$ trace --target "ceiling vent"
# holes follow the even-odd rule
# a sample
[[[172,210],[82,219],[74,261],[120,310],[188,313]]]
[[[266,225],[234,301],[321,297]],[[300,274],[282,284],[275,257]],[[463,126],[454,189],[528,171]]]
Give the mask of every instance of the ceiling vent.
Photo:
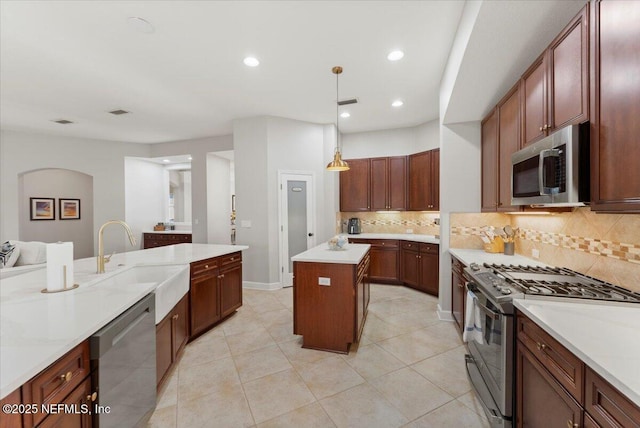
[[[58,120],[53,120],[53,122],[60,124],[67,125],[65,124],[70,124],[75,123],[69,120],[64,119],[60,119]]]
[[[337,104],[340,106],[359,103],[357,98],[351,98],[353,99],[339,100]]]
[[[110,114],[117,115],[121,115],[128,114],[131,112],[124,110],[120,109],[116,109],[118,110],[109,111]]]

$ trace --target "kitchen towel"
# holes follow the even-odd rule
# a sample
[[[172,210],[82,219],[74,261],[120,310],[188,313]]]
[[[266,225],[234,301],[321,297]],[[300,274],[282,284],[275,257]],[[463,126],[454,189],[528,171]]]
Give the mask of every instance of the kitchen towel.
[[[63,289],[72,287],[74,279],[73,258],[73,242],[57,242],[59,243],[46,244],[47,281],[47,291],[58,291]]]
[[[474,341],[479,344],[484,344],[483,333],[483,324],[482,315],[477,305],[475,304],[476,298],[472,292],[468,290],[467,292],[463,338],[463,342]]]

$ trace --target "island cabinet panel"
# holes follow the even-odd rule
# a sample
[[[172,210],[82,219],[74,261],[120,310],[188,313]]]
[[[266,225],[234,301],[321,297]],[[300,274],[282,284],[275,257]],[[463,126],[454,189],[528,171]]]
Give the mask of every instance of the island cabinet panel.
[[[207,331],[217,323],[233,313],[242,305],[242,256],[240,252],[191,263],[191,283],[189,296],[190,320],[190,340]]]
[[[589,368],[587,368],[586,373],[585,400],[585,410],[600,427],[623,427],[640,428],[640,408],[633,403],[616,389]]]
[[[178,244],[183,243],[192,243],[192,234],[188,233],[143,233],[143,248],[145,249],[158,247]]]
[[[22,419],[22,415],[17,412],[3,412],[0,417],[0,428],[23,428]],[[22,404],[21,394],[21,390],[17,389],[8,395],[0,401],[0,406],[11,405],[18,405]]]
[[[590,133],[591,143],[591,209],[595,211],[640,212],[640,169],[637,164],[640,157],[640,144],[638,140],[640,133],[640,81],[638,74],[640,63],[640,2],[636,1],[597,1],[592,3],[592,71],[591,98],[593,114]]]
[[[341,171],[339,179],[340,183],[340,211],[347,212],[370,211],[370,159],[366,159],[355,159],[347,160],[350,169],[346,171]]]
[[[158,390],[167,378],[171,368],[174,366],[187,343],[189,336],[188,304],[189,298],[187,293],[156,327],[156,377]]]
[[[351,344],[358,342],[365,322],[369,297],[368,269],[369,258],[367,254],[358,265],[351,264],[304,262],[294,261],[294,334],[303,335],[303,348],[308,348],[341,353],[348,353]]]

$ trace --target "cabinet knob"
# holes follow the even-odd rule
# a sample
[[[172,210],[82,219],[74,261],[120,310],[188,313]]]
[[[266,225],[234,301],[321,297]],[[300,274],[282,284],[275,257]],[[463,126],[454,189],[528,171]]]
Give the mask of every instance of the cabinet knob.
[[[62,374],[60,377],[61,381],[64,382],[68,382],[70,381],[72,376],[72,372],[70,371],[65,374]]]
[[[573,423],[573,421],[572,420],[568,420],[567,423],[567,428],[579,428],[579,424],[577,423]]]
[[[97,392],[93,392],[93,393],[86,396],[86,400],[88,401],[95,402],[97,398],[98,395]]]
[[[230,260],[233,261],[236,259],[233,257],[231,257]]]
[[[543,131],[543,127],[541,127],[543,126],[539,127],[539,131],[542,132]]]
[[[543,127],[544,130],[546,130],[550,128],[551,127],[547,124],[546,123]]]
[[[209,265],[205,265],[205,268],[208,269],[209,267]]]
[[[173,315],[172,319],[177,320],[179,318],[179,314],[174,314],[176,315]]]
[[[547,347],[544,343],[536,342],[537,348],[539,350],[545,350]]]

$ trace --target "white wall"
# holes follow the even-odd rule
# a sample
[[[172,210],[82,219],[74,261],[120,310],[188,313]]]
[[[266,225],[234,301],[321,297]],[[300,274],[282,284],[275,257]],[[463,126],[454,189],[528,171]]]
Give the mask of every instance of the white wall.
[[[438,148],[440,140],[438,119],[414,127],[402,128],[378,131],[344,134],[342,136],[342,146],[343,158],[348,159],[394,156],[402,156],[432,149]]]
[[[207,155],[207,184],[208,242],[218,244],[231,244],[230,234],[231,228],[230,222],[231,210],[230,175],[230,161],[211,153]]]
[[[126,157],[125,161],[125,220],[132,230],[138,242],[138,248],[143,248],[142,237],[143,230],[152,230],[155,223],[165,221],[168,201],[165,197],[168,185],[167,174],[164,166],[141,159]]]
[[[208,239],[207,204],[207,178],[206,157],[207,153],[219,151],[232,150],[234,145],[232,135],[226,135],[224,136],[219,136],[165,143],[153,144],[150,147],[151,153],[150,157],[158,157],[176,155],[190,154],[194,160],[191,161],[192,209],[192,238],[194,243],[207,243]],[[184,221],[190,221],[188,218]]]
[[[125,219],[125,187],[124,156],[149,157],[149,145],[57,136],[41,134],[2,130],[0,136],[0,240],[15,239],[15,234],[19,227],[18,174],[28,171],[46,168],[58,168],[74,170],[93,176],[94,206],[94,220],[93,233],[95,237],[100,226],[110,219]],[[117,231],[115,229],[105,232],[105,251],[125,251],[131,249],[123,230]]]

